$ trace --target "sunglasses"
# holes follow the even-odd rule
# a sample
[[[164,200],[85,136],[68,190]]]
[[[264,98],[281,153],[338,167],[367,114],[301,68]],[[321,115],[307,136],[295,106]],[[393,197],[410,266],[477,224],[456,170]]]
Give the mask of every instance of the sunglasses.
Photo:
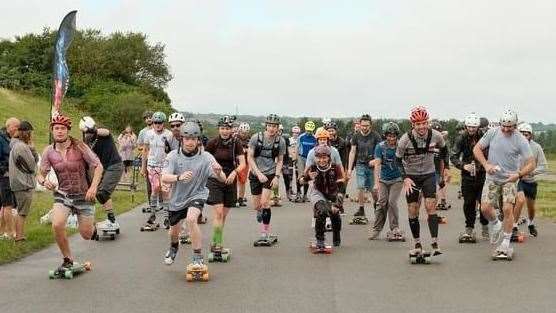
[[[156,125],[160,125],[164,123],[163,122],[152,122]]]
[[[177,128],[181,127],[181,124],[170,124],[170,127],[173,128]]]

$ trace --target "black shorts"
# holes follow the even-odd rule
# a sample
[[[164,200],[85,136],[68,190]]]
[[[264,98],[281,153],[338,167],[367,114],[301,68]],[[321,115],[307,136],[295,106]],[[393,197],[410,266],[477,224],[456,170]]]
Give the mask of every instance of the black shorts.
[[[517,187],[518,192],[522,191],[527,199],[535,200],[537,195],[537,183],[535,182],[527,182],[520,180]]]
[[[215,179],[208,179],[207,186],[209,190],[209,195],[207,200],[207,204],[212,205],[223,204],[224,207],[230,208],[236,206],[237,198],[237,186],[235,182],[231,185],[227,185]]]
[[[409,195],[406,196],[407,203],[415,203],[419,201],[420,193],[425,198],[436,198],[436,185],[435,172],[430,174],[420,175],[408,175],[407,177],[413,180],[415,186]]]
[[[198,209],[202,212],[204,205],[205,201],[201,199],[195,199],[197,200],[192,200],[187,203],[186,204],[183,209],[176,211],[168,211],[168,219],[170,223],[171,226],[176,226],[179,222],[187,217],[188,210],[191,206]]]
[[[11,189],[9,179],[9,177],[0,177],[0,206],[7,207],[15,207],[16,205],[15,196]]]
[[[127,167],[125,168],[133,166],[133,160],[124,160],[123,163],[124,167]]]
[[[266,183],[261,183],[258,178],[251,173],[250,174],[249,176],[251,193],[253,195],[261,195],[262,193],[262,188],[270,190],[272,181],[273,180],[275,176],[274,174],[266,175],[267,179],[268,179]]]

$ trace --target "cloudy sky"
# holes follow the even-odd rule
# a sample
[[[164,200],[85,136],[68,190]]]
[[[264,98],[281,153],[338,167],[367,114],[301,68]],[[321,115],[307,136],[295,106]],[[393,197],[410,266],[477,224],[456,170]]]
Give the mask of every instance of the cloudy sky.
[[[240,114],[264,114],[272,112],[294,116],[352,116],[366,112],[378,117],[405,117],[412,104],[427,104],[433,116],[441,118],[460,118],[471,110],[494,119],[507,105],[515,108],[522,120],[556,122],[556,90],[553,86],[556,70],[556,0],[523,1],[519,0],[460,1],[442,0],[326,1],[279,0],[225,1],[120,1],[100,0],[78,1],[60,0],[47,2],[38,0],[16,1],[1,0],[3,15],[0,25],[0,38],[10,38],[16,34],[40,31],[44,25],[56,29],[67,10],[78,9],[77,24],[79,28],[97,28],[106,33],[129,30],[145,32],[151,42],[162,42],[166,45],[167,61],[175,78],[167,89],[177,109],[198,112],[234,113],[237,107]]]

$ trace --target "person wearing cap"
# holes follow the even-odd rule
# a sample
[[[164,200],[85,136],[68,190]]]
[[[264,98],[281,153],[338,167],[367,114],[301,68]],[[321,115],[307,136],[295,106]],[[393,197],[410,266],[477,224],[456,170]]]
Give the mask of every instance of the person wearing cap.
[[[37,170],[38,155],[34,147],[32,140],[32,136],[33,126],[27,121],[21,121],[18,129],[10,143],[11,150],[9,160],[9,165],[10,187],[14,194],[16,202],[16,208],[18,213],[15,224],[16,232],[15,242],[26,240],[24,229],[25,220],[30,212],[33,194],[36,184],[35,177]]]
[[[288,194],[288,199],[291,201],[296,201],[296,195],[301,194],[301,186],[298,180],[301,174],[303,173],[299,173],[297,165],[298,155],[298,141],[300,134],[301,130],[299,126],[296,125],[291,128],[290,144],[288,148],[288,153],[292,161],[293,167],[293,173],[292,178],[295,182],[296,188],[295,193],[292,186],[291,194]]]
[[[500,119],[500,126],[489,130],[479,141],[475,146],[473,150],[475,157],[485,169],[486,177],[481,200],[481,210],[489,222],[489,235],[491,244],[497,244],[502,236],[502,240],[494,252],[493,258],[510,258],[514,250],[510,245],[513,221],[514,221],[513,210],[516,201],[518,180],[532,173],[535,168],[535,161],[528,140],[516,130],[518,117],[515,111],[509,109],[504,111]],[[499,219],[495,210],[502,202],[503,224]],[[483,150],[489,148],[488,159],[484,154]]]
[[[143,119],[145,123],[145,127],[139,131],[136,144],[137,144],[139,155],[142,164],[144,146],[145,144],[145,136],[147,132],[153,128],[152,118],[153,112],[148,110],[143,113]],[[147,198],[149,203],[151,203],[151,199],[152,187],[149,179],[145,179],[146,184]]]
[[[0,212],[1,224],[4,226],[3,233],[0,233],[0,239],[12,239],[16,237],[15,223],[12,211],[16,203],[14,194],[10,187],[9,172],[9,167],[10,143],[11,139],[17,133],[20,123],[18,119],[13,117],[6,119],[5,128],[0,130]]]
[[[83,238],[88,240],[96,237],[94,225],[95,199],[103,171],[102,164],[94,152],[86,144],[68,135],[72,125],[70,118],[60,114],[54,116],[51,121],[51,131],[53,143],[45,148],[42,155],[36,182],[54,192],[54,202],[52,211],[52,227],[55,239],[63,258],[63,262],[58,271],[63,272],[70,269],[73,265],[73,260],[66,232],[66,223],[70,214],[77,214],[78,230]],[[53,169],[58,179],[57,184],[48,179],[48,173]],[[93,176],[89,183],[87,172],[93,170]]]
[[[305,132],[298,137],[297,144],[298,148],[297,169],[300,175],[305,172],[305,167],[309,151],[315,147],[317,143],[317,139],[315,138],[314,133],[316,126],[313,121],[309,120],[304,125]],[[308,185],[304,185],[302,194],[298,191],[296,202],[306,202],[307,200]]]
[[[227,179],[221,167],[211,154],[201,149],[201,130],[195,122],[185,122],[181,128],[181,147],[169,153],[164,164],[161,178],[162,182],[172,186],[168,216],[170,227],[170,246],[164,257],[164,263],[170,265],[174,263],[179,247],[179,235],[182,228],[181,224],[185,220],[190,233],[193,252],[192,261],[187,268],[200,269],[206,267],[202,253],[202,234],[198,223],[198,219],[209,196],[208,179],[213,178],[223,183]]]
[[[530,235],[536,237],[538,236],[538,232],[535,226],[534,220],[535,216],[535,207],[537,192],[537,184],[536,177],[545,173],[548,171],[548,164],[542,147],[537,142],[533,140],[533,130],[531,125],[527,123],[521,123],[518,127],[518,131],[528,140],[535,162],[535,169],[529,174],[524,176],[519,180],[517,188],[517,198],[514,210],[514,223],[512,233],[512,239],[515,240],[518,234],[517,224],[519,220],[523,206],[527,203],[528,215],[527,223]]]
[[[247,160],[243,169],[238,172],[238,204],[241,208],[247,206],[247,199],[245,195],[247,181],[250,169],[248,164]],[[241,122],[238,128],[238,133],[236,137],[239,141],[243,149],[243,155],[245,160],[247,159],[247,155],[249,143],[251,137],[250,130],[250,125],[246,122]]]

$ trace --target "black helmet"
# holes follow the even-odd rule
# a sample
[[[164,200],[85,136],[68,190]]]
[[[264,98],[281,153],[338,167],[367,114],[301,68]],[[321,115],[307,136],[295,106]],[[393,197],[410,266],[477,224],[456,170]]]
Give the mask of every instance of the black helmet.
[[[489,125],[489,120],[485,117],[481,117],[480,120],[480,126],[478,127],[483,128],[487,128]]]
[[[278,115],[274,114],[269,114],[266,118],[265,123],[268,124],[272,124],[279,125],[280,123],[280,117]]]
[[[390,134],[394,134],[397,136],[399,135],[400,131],[399,125],[394,122],[386,122],[388,123],[384,123],[382,127],[382,131],[384,135]]]
[[[153,112],[153,111],[148,110],[144,112],[143,115],[143,119],[150,118],[151,118],[154,113]]]
[[[235,119],[235,117],[226,115],[222,117],[221,117],[218,123],[218,127],[232,127],[234,123]]]
[[[333,129],[337,130],[337,124],[335,122],[331,121],[327,123],[326,123],[324,127],[327,131],[329,129]]]
[[[201,130],[198,124],[190,121],[191,122],[187,122],[181,126],[180,131],[181,135],[184,137],[192,137],[199,138],[201,135]]]
[[[359,122],[365,120],[371,122],[372,122],[372,119],[370,115],[368,114],[365,114],[361,115],[361,116],[359,120]]]
[[[465,125],[464,122],[458,122],[456,126],[456,131],[460,131],[465,129]]]
[[[431,124],[432,129],[436,130],[440,132],[444,131],[443,130],[443,127],[441,123],[438,121],[433,121]]]

